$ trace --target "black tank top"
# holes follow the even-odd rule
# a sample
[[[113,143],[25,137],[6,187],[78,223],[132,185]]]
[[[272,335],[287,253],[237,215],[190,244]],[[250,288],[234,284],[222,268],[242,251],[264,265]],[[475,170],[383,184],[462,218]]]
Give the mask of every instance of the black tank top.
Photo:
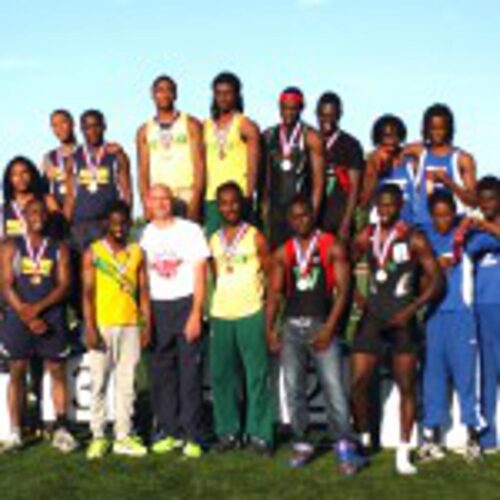
[[[287,299],[284,313],[286,317],[300,317],[315,318],[325,320],[330,311],[331,305],[331,293],[328,293],[325,272],[321,260],[319,247],[315,248],[307,274],[302,275],[296,258],[289,259],[287,272],[288,274],[287,285]],[[286,245],[293,245],[293,240],[288,240]]]
[[[373,230],[372,234],[372,243],[368,252],[368,263],[370,271],[367,307],[370,313],[384,320],[388,320],[396,313],[412,302],[415,299],[418,267],[411,255],[410,244],[411,230],[407,229],[393,241],[387,262],[382,273],[373,249]]]
[[[302,124],[302,129],[298,139],[293,146],[289,162],[283,156],[280,140],[280,126],[278,125],[269,130],[267,134],[266,148],[269,161],[269,187],[270,205],[275,208],[282,209],[287,207],[295,196],[299,194],[309,195],[311,190],[311,171],[309,157],[305,143],[306,134],[309,129],[308,125]]]

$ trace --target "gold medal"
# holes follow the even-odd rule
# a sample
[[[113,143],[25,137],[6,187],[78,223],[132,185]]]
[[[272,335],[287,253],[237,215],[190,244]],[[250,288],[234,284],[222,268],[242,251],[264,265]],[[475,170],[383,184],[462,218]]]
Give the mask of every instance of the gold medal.
[[[30,280],[31,284],[35,286],[37,286],[41,284],[42,280],[42,278],[40,274],[33,274]]]

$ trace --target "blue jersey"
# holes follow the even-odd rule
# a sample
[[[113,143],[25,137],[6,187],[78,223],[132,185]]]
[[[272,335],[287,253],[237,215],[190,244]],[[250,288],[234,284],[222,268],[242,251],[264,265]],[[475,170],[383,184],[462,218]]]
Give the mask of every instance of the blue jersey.
[[[490,304],[500,304],[500,239],[482,231],[475,231],[470,234],[466,244],[467,252],[474,256],[475,260],[475,302],[477,305]]]
[[[404,159],[400,164],[389,169],[379,178],[378,187],[385,184],[393,184],[398,186],[402,190],[404,203],[399,217],[408,224],[413,224],[414,180],[412,171],[413,167],[411,163],[408,159]]]
[[[112,202],[119,198],[119,191],[117,185],[117,158],[115,154],[106,153],[99,159],[98,164],[93,168],[89,165],[89,161],[85,153],[85,149],[82,145],[74,152],[76,194],[73,218],[75,222],[83,222],[104,219],[106,215],[106,207]]]
[[[445,190],[449,191],[443,184],[432,181],[429,176],[432,171],[441,170],[445,172],[455,183],[461,184],[461,178],[458,166],[458,159],[460,152],[457,148],[453,148],[450,154],[443,156],[438,156],[432,153],[427,148],[421,155],[415,177],[415,184],[413,202],[413,211],[414,223],[420,227],[424,227],[432,225],[432,219],[428,209],[428,198],[437,190]],[[457,205],[459,208],[459,212],[462,212],[462,205],[457,199]]]
[[[429,307],[428,313],[431,314],[444,311],[461,311],[470,309],[472,307],[474,290],[474,270],[473,261],[467,252],[462,252],[457,261],[453,265],[447,268],[445,272],[446,282],[445,292],[440,299]],[[448,257],[455,260],[457,257],[455,249],[455,237],[457,229],[457,224],[453,229],[445,234],[441,234],[436,231],[433,226],[425,226],[425,233],[428,239],[436,257]]]

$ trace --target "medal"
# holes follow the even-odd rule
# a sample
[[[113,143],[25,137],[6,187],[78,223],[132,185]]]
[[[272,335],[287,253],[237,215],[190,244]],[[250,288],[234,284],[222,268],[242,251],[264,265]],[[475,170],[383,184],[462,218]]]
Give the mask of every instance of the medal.
[[[225,270],[230,274],[234,272],[234,268],[232,263],[233,259],[236,254],[238,245],[241,241],[246,233],[249,227],[248,223],[241,223],[234,237],[231,242],[228,242],[223,227],[219,231],[219,236],[220,240],[223,250],[224,258],[226,262]]]
[[[85,162],[88,172],[89,170],[90,179],[87,184],[87,188],[89,192],[93,194],[97,192],[99,183],[98,173],[100,165],[104,156],[106,152],[106,144],[102,144],[97,150],[95,155],[90,154],[89,146],[84,146],[83,150]]]
[[[214,121],[214,128],[218,150],[218,155],[220,160],[224,160],[227,155],[226,150],[227,152],[227,141],[230,130],[234,119],[234,114],[224,128],[218,125],[217,121]]]
[[[300,135],[302,131],[302,123],[298,121],[290,134],[289,138],[287,138],[285,125],[281,124],[279,134],[281,153],[282,157],[281,168],[284,171],[290,171],[292,168],[292,164],[291,157],[294,149],[298,144],[298,140]]]
[[[385,240],[384,244],[381,243],[381,226],[379,222],[375,227],[375,231],[372,240],[372,245],[373,253],[376,259],[378,268],[375,274],[375,278],[377,282],[382,283],[386,282],[388,278],[388,273],[385,268],[387,263],[392,246],[398,236],[398,230],[399,226],[396,224],[391,230]]]
[[[158,126],[159,132],[159,142],[164,148],[169,149],[173,142],[173,127],[175,123],[179,116],[179,112],[175,112],[171,121],[167,122],[161,122],[160,118],[157,115],[154,119]]]
[[[309,280],[308,278],[310,263],[317,247],[321,232],[317,230],[309,242],[305,252],[302,252],[302,249],[296,237],[293,241],[293,244],[296,260],[299,270],[299,277],[296,282],[296,288],[300,291],[306,291],[309,287]]]
[[[283,159],[281,163],[281,169],[286,172],[290,171],[292,168],[292,163],[290,159]]]
[[[41,261],[43,257],[48,243],[47,239],[43,239],[36,253],[35,252],[30,241],[29,237],[25,236],[24,239],[27,252],[30,259],[33,264],[33,270],[31,274],[30,281],[31,285],[37,286],[42,283],[42,270]]]

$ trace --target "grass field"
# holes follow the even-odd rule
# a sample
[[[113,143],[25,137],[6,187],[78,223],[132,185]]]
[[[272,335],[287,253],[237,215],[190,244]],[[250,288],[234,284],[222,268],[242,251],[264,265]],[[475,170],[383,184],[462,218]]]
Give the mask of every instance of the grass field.
[[[0,456],[0,498],[5,499],[105,499],[109,498],[132,499],[139,498],[202,499],[317,499],[321,498],[362,499],[500,499],[500,457],[488,457],[482,465],[468,466],[459,456],[451,456],[441,463],[422,466],[418,476],[407,478],[398,477],[393,471],[392,453],[384,452],[376,456],[372,465],[356,478],[342,478],[333,468],[331,456],[327,454],[319,458],[306,469],[290,471],[286,465],[287,449],[282,449],[271,459],[257,457],[245,450],[223,455],[208,454],[199,461],[185,461],[178,455],[163,457],[150,456],[143,459],[127,459],[110,456],[99,463],[87,463],[82,451],[69,456],[62,456],[43,443],[21,453]]]

